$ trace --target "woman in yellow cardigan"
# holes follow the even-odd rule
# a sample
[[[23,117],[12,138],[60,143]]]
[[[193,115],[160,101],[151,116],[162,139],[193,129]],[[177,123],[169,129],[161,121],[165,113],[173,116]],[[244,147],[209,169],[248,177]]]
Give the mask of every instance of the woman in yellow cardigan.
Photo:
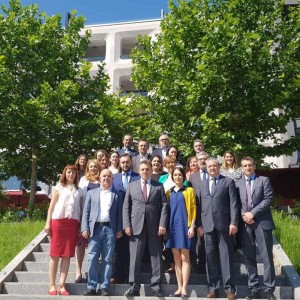
[[[166,248],[172,248],[175,264],[175,269],[178,286],[177,291],[169,296],[186,298],[188,297],[187,290],[187,286],[190,274],[190,251],[193,247],[193,238],[195,230],[196,210],[196,197],[193,188],[188,187],[184,187],[183,183],[185,182],[186,176],[184,169],[176,166],[172,174],[172,179],[176,186],[167,192],[167,197],[169,201],[170,213],[170,217]]]

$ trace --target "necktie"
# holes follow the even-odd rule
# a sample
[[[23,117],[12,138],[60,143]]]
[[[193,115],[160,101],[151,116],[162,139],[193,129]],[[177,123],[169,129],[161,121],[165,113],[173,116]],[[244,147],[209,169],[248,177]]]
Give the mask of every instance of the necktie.
[[[206,173],[204,170],[202,173],[202,181],[206,181]]]
[[[216,187],[216,178],[215,177],[210,180],[213,180],[211,187],[211,194],[210,192],[211,196],[214,192]]]
[[[126,191],[128,187],[128,173],[125,173],[124,176],[125,176],[123,184],[123,186],[125,190]]]
[[[147,181],[144,181],[143,186],[143,187],[142,191],[145,202],[147,201]]]
[[[251,210],[252,208],[251,190],[251,178],[247,178],[246,186],[247,196],[247,202],[248,210]]]

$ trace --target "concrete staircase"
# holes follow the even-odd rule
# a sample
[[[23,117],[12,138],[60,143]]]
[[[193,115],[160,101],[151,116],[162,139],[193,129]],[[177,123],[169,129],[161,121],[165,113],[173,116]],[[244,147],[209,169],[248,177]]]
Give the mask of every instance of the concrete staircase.
[[[14,261],[3,270],[0,274],[0,299],[38,299],[53,298],[53,296],[48,296],[47,292],[49,288],[48,270],[49,254],[49,239],[44,233],[40,233],[40,235],[19,254]],[[276,274],[276,287],[275,294],[278,299],[294,299],[294,290],[284,272],[283,267],[276,262],[275,266]],[[242,254],[235,254],[235,263],[234,267],[236,276],[237,294],[238,299],[245,298],[249,291],[247,287],[247,273]],[[196,274],[197,265],[192,265],[192,272],[189,283],[189,290],[190,298],[206,299],[207,289],[205,274]],[[72,299],[91,299],[83,295],[86,289],[86,284],[82,283],[78,284],[74,283],[75,277],[75,260],[72,258],[66,286],[71,295],[66,297],[57,296],[61,298]],[[144,263],[143,270],[143,284],[141,288],[141,296],[136,298],[142,300],[146,295],[148,300],[149,298],[158,299],[153,297],[150,288],[150,275],[149,273],[150,267],[149,263]],[[163,278],[163,282],[162,286],[163,294],[167,296],[175,291],[177,287],[175,274],[164,273]],[[114,296],[106,297],[114,300],[125,299],[124,293],[130,285],[124,284],[111,285],[111,291]],[[260,262],[257,268],[262,282],[263,266]],[[86,270],[87,266],[86,256],[83,269]],[[223,292],[220,296],[226,298]],[[264,297],[263,291],[260,296]],[[13,268],[13,272],[8,270]]]

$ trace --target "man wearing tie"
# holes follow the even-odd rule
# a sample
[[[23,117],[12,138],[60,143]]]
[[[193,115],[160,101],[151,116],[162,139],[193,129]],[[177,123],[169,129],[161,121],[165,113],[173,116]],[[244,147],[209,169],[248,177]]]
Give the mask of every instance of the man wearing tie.
[[[208,174],[206,168],[206,160],[207,160],[209,156],[207,152],[202,151],[197,154],[197,158],[199,169],[199,171],[191,174],[190,176],[189,183],[194,189],[195,193],[198,189],[201,181],[205,180],[208,178]]]
[[[139,166],[141,161],[146,160],[150,160],[151,156],[151,155],[147,153],[149,149],[149,143],[147,140],[143,139],[141,139],[138,144],[138,148],[139,154],[133,157],[132,158],[132,170],[135,172],[139,172]]]
[[[198,161],[199,171],[191,174],[190,176],[189,183],[190,186],[193,187],[195,194],[196,194],[200,186],[200,182],[203,181],[208,180],[208,174],[206,168],[206,161],[209,157],[208,153],[204,152],[205,151],[200,151],[196,156]],[[197,236],[195,237],[196,243],[196,249],[195,249],[198,268],[198,273],[205,273],[205,266],[206,262],[205,257],[205,244],[204,240],[203,235],[201,237],[199,230],[197,230]],[[194,145],[198,141],[202,142],[199,140],[195,140]],[[197,207],[199,206],[198,200],[196,203]]]
[[[129,240],[128,236],[124,234],[121,238],[117,240],[116,244],[115,259],[115,264],[114,273],[111,279],[111,283],[124,283],[128,281],[129,267]],[[120,163],[121,173],[114,174],[113,181],[113,185],[114,189],[120,193],[122,202],[123,203],[125,196],[126,191],[129,183],[138,180],[141,176],[139,174],[134,172],[131,170],[132,164],[132,159],[129,154],[125,154],[120,157]]]
[[[220,280],[218,267],[221,266],[224,289],[229,300],[235,299],[236,288],[234,283],[233,252],[233,236],[237,231],[239,211],[235,185],[233,180],[228,177],[220,176],[220,164],[216,158],[211,157],[206,160],[207,169],[209,176],[208,180],[201,181],[197,194],[199,205],[197,215],[197,229],[202,236],[204,234],[206,254],[206,266],[208,286],[208,291],[207,298],[216,298],[219,296],[220,284]]]
[[[168,210],[166,198],[163,186],[161,183],[151,180],[152,168],[150,161],[142,161],[140,164],[140,172],[141,180],[130,183],[127,190],[123,206],[123,227],[125,230],[125,234],[129,236],[130,240],[130,263],[129,282],[132,286],[125,292],[125,296],[139,296],[140,294],[142,257],[143,257],[145,246],[147,243],[149,253],[151,260],[152,273],[151,282],[151,288],[154,296],[162,297],[161,286],[162,262],[162,245],[160,236],[166,234],[166,227],[168,223]]]
[[[246,157],[241,160],[241,166],[244,176],[236,182],[236,185],[241,206],[241,213],[244,224],[242,233],[243,241],[243,249],[249,276],[248,281],[250,292],[246,299],[260,299],[259,284],[259,280],[257,271],[256,250],[257,245],[264,267],[264,289],[268,300],[275,300],[276,298],[273,293],[275,288],[275,273],[272,250],[273,244],[272,231],[275,227],[272,217],[270,207],[272,203],[272,189],[269,178],[263,176],[259,176],[254,173],[256,168],[254,160],[250,157]]]
[[[125,154],[129,154],[132,157],[138,154],[137,151],[132,148],[133,140],[133,139],[132,135],[128,134],[125,134],[122,141],[123,142],[123,146],[122,148],[118,150],[119,155],[121,156]]]
[[[113,264],[113,256],[116,238],[119,239],[122,235],[122,200],[118,192],[112,188],[112,174],[110,170],[105,169],[100,172],[100,181],[101,187],[88,191],[84,206],[81,226],[82,236],[88,240],[88,276],[87,289],[85,296],[96,296],[96,287],[100,279],[100,292],[102,296],[110,296],[109,287]],[[98,279],[99,260],[100,254],[102,258],[101,276]]]

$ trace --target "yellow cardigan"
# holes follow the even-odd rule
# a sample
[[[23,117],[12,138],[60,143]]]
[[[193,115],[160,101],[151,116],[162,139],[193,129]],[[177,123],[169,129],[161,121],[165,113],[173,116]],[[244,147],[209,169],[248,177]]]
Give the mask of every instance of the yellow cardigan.
[[[188,219],[188,227],[190,227],[192,223],[193,220],[195,225],[196,217],[196,199],[194,191],[194,189],[190,187],[186,187],[182,192],[183,196],[184,196],[187,213]],[[168,202],[170,202],[170,198],[171,190],[168,190],[166,193],[167,198]]]

